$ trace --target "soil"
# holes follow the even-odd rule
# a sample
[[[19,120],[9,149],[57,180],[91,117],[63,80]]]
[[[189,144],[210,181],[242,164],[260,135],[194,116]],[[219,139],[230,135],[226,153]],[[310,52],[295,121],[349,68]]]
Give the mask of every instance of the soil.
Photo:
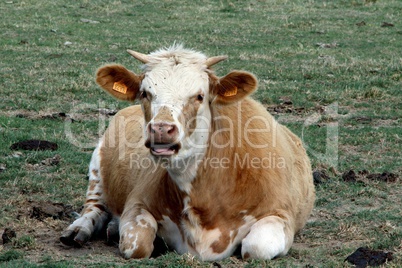
[[[12,241],[12,239],[16,237],[16,233],[13,229],[7,228],[3,231],[2,238],[3,244],[6,244]]]
[[[71,219],[71,215],[73,211],[72,207],[70,206],[59,203],[43,202],[32,202],[31,206],[32,208],[31,212],[30,217],[42,221],[47,218],[57,219],[62,220],[67,220]]]
[[[56,143],[42,140],[36,140],[32,139],[34,140],[27,140],[18,142],[11,145],[10,149],[13,150],[29,150],[33,151],[38,150],[57,150],[58,146]]]
[[[29,246],[17,247],[17,250],[22,251],[25,259],[37,263],[42,262],[44,258],[50,258],[54,260],[81,260],[87,265],[103,262],[127,263],[128,261],[121,257],[116,243],[107,243],[105,238],[101,238],[90,241],[80,248],[69,247],[62,244],[59,239],[62,232],[67,226],[73,222],[75,217],[81,208],[74,208],[68,205],[60,203],[55,203],[48,201],[29,201],[19,200],[15,210],[17,214],[15,223],[1,230],[3,245],[0,245],[0,253],[16,248],[14,241],[24,236],[29,236],[35,238],[35,242],[33,246]],[[399,179],[397,175],[389,172],[377,173],[370,173],[364,170],[360,171],[349,170],[343,174],[343,178],[347,181],[379,180],[389,183],[393,183]],[[369,254],[367,250],[360,250],[354,256],[353,254],[346,260],[357,265],[365,261],[360,258],[365,258],[366,263],[381,263],[381,261],[391,261],[392,257],[392,253],[383,253],[375,252]],[[313,173],[316,183],[325,183],[331,179],[324,168],[321,170],[317,170]],[[152,257],[155,258],[169,251],[159,238],[155,243],[155,250]],[[303,248],[304,242],[302,236],[296,236],[293,248]],[[317,217],[323,219],[333,216],[329,215],[325,215],[317,213],[311,218]]]
[[[342,174],[342,179],[346,182],[363,182],[364,184],[364,179],[375,181],[382,181],[388,183],[395,183],[398,179],[399,178],[398,174],[387,172],[389,171],[385,171],[382,173],[370,173],[366,170],[363,170],[356,172],[354,170],[350,170],[345,172]]]
[[[34,262],[39,262],[44,255],[48,255],[57,260],[75,257],[85,257],[86,262],[92,258],[96,256],[101,256],[110,261],[123,262],[127,261],[120,256],[118,248],[118,243],[106,243],[105,235],[101,235],[95,239],[91,240],[79,248],[66,246],[60,242],[59,238],[63,230],[74,221],[74,217],[79,215],[71,206],[60,203],[54,203],[46,201],[28,201],[28,209],[20,211],[17,216],[18,220],[28,223],[24,229],[21,225],[17,226],[8,227],[0,231],[2,235],[3,247],[0,246],[0,252],[15,247],[14,240],[27,235],[35,238],[35,245],[22,248],[25,252],[24,257]],[[168,249],[162,239],[157,238],[154,243],[154,251],[151,257],[155,258],[167,253]],[[92,262],[99,261],[98,257],[95,257]]]
[[[316,185],[326,182],[330,180],[330,178],[327,174],[326,170],[322,169],[324,170],[317,170],[313,171],[313,177],[315,186]]]
[[[46,201],[38,202],[28,202],[28,204],[20,204],[29,208],[20,210],[17,216],[17,220],[25,224],[17,224],[6,228],[0,231],[2,235],[3,244],[0,248],[0,252],[16,248],[16,241],[20,238],[27,235],[35,238],[35,244],[21,247],[17,246],[17,250],[24,250],[24,258],[34,262],[40,262],[43,257],[50,256],[55,260],[71,259],[71,257],[85,257],[85,261],[90,263],[100,261],[92,256],[103,256],[108,259],[122,262],[126,261],[120,257],[117,245],[110,245],[106,244],[106,240],[92,240],[87,243],[81,248],[68,247],[62,244],[59,240],[60,234],[68,225],[74,221],[73,215],[76,213],[71,206],[59,203],[54,203]]]
[[[392,252],[377,251],[371,250],[367,248],[362,247],[357,249],[354,253],[347,257],[345,261],[347,261],[357,266],[354,267],[360,268],[364,268],[368,266],[378,266],[392,260],[393,256]]]

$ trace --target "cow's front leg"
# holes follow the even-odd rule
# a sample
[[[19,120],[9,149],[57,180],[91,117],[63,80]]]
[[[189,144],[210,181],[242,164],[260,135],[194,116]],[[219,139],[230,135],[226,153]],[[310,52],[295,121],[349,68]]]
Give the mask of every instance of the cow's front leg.
[[[107,208],[104,200],[103,185],[102,179],[100,175],[100,166],[99,147],[95,149],[92,157],[89,170],[89,184],[86,196],[86,201],[80,218],[74,221],[61,235],[60,240],[64,245],[81,247],[97,232],[104,228],[109,219],[110,215],[107,211]]]
[[[74,221],[61,235],[60,240],[65,245],[81,247],[92,237],[94,233],[96,233],[104,228],[110,216],[107,211],[106,206],[103,199],[101,181],[90,179],[90,185],[87,194],[86,202],[80,218]]]
[[[133,207],[126,207],[121,217],[119,230],[120,236],[119,248],[122,255],[126,258],[149,258],[151,255],[154,248],[153,243],[155,239],[157,230],[157,223],[153,216],[146,210],[137,206]]]
[[[268,216],[261,219],[252,225],[249,233],[242,241],[242,246],[241,251],[243,259],[247,259],[251,258],[256,259],[263,259],[268,260],[278,256],[286,255],[292,244],[294,235],[290,228],[288,223],[283,219],[277,216]]]

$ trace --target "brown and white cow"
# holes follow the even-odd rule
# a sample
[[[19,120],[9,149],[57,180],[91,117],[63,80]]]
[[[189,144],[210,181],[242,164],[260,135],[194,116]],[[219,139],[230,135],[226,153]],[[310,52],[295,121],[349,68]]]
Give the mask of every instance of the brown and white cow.
[[[113,234],[113,226],[118,222],[120,252],[126,258],[148,258],[153,250],[153,241],[157,235],[179,254],[190,253],[204,260],[217,260],[230,256],[240,244],[243,258],[269,259],[286,254],[292,245],[295,233],[304,226],[313,206],[315,194],[310,163],[300,139],[285,127],[277,123],[263,106],[248,96],[257,88],[257,80],[252,74],[242,71],[233,71],[219,79],[209,67],[227,58],[223,56],[208,58],[203,54],[176,45],[147,55],[128,50],[130,54],[143,63],[143,74],[137,75],[118,65],[107,65],[98,70],[97,83],[116,98],[129,101],[139,100],[142,106],[134,105],[120,111],[113,119],[93,154],[89,169],[89,187],[82,215],[65,230],[61,237],[63,244],[81,246],[109,223],[111,214],[114,218],[108,226],[108,236]]]

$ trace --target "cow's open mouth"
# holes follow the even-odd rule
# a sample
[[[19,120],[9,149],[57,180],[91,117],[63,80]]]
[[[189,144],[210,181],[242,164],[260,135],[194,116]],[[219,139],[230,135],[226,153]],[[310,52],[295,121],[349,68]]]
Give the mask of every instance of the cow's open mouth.
[[[150,152],[154,155],[159,156],[170,156],[175,154],[179,151],[180,147],[180,145],[178,144],[153,144],[148,148],[150,148]]]

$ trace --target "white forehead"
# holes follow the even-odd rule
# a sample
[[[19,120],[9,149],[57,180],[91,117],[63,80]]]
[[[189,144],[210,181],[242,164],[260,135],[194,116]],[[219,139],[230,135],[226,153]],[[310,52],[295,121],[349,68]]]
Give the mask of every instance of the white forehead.
[[[207,57],[202,53],[187,49],[183,49],[182,46],[174,46],[167,49],[159,50],[148,55],[149,62],[143,67],[145,75],[142,84],[142,89],[158,95],[185,98],[196,94],[201,90],[205,94],[207,94],[209,84],[208,79],[208,70],[206,64]]]

